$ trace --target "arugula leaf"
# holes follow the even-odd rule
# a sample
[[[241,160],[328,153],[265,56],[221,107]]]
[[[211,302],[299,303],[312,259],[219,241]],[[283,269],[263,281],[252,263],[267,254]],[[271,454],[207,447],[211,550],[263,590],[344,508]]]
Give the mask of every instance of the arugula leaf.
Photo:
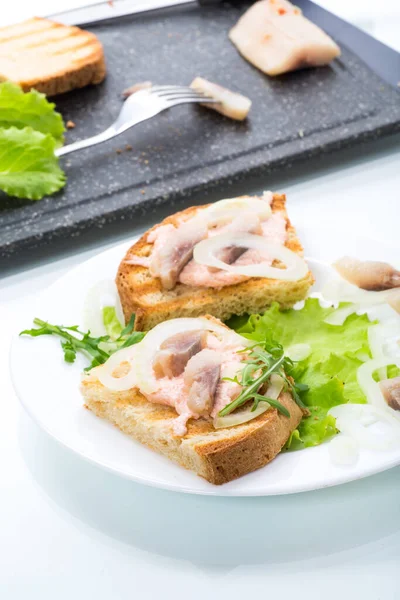
[[[29,335],[35,337],[43,335],[56,335],[62,338],[61,346],[63,350],[65,361],[71,363],[75,361],[77,352],[81,352],[93,360],[89,368],[105,363],[109,356],[109,353],[101,348],[100,344],[109,341],[109,336],[103,336],[96,338],[91,337],[89,332],[86,333],[79,331],[78,326],[65,327],[65,326],[52,325],[40,319],[35,318],[33,323],[39,327],[22,331],[19,335]]]
[[[127,347],[139,342],[146,334],[142,332],[133,332],[129,334],[130,328],[130,324],[124,329],[119,337],[115,340],[111,340],[109,335],[102,336],[95,338],[90,335],[90,332],[83,332],[79,330],[78,326],[71,326],[53,325],[35,317],[34,324],[38,326],[31,329],[23,330],[19,335],[28,335],[33,337],[37,337],[43,335],[56,335],[62,339],[61,345],[64,355],[64,360],[69,363],[75,362],[77,353],[82,353],[91,360],[90,366],[84,370],[89,370],[94,367],[104,363],[113,353],[122,348]],[[128,331],[127,335],[123,335],[124,331]]]
[[[65,175],[58,165],[58,159],[54,156],[55,140],[51,135],[38,132],[29,127],[22,129],[12,127],[7,129],[0,129],[0,189],[12,196],[34,200],[39,200],[44,196],[56,192],[64,186],[66,181]]]
[[[50,134],[56,141],[59,146],[63,143],[63,134],[65,130],[62,117],[59,113],[55,111],[55,104],[48,101],[45,95],[35,90],[24,93],[20,87],[12,82],[7,81],[0,84],[0,128],[16,127],[22,129],[27,126],[31,127],[35,130],[45,134]]]
[[[134,328],[135,320],[135,315],[133,312],[128,323],[121,333],[121,337],[124,337],[132,333]]]
[[[286,388],[290,389],[294,399],[299,406],[305,408],[298,392],[308,390],[308,386],[304,384],[298,384],[293,381],[292,375],[294,366],[292,361],[284,355],[284,351],[282,346],[269,338],[262,343],[258,343],[242,350],[241,352],[247,353],[247,358],[243,362],[244,366],[240,373],[240,380],[237,375],[233,378],[225,378],[225,380],[232,381],[241,386],[242,390],[236,398],[219,411],[218,415],[222,417],[229,414],[250,400],[254,401],[251,410],[255,412],[260,402],[267,402],[285,416],[290,417],[289,411],[277,400],[260,394],[259,391],[268,381],[273,373],[278,374],[284,380]]]
[[[366,315],[351,315],[343,326],[335,326],[324,323],[324,319],[336,309],[322,308],[317,299],[307,299],[303,309],[281,311],[276,303],[262,315],[231,319],[229,325],[234,327],[241,335],[255,341],[278,339],[284,348],[296,343],[308,343],[313,350],[306,359],[293,365],[285,364],[285,372],[295,379],[295,384],[291,390],[296,399],[296,394],[310,412],[310,416],[303,419],[297,430],[293,432],[286,446],[289,450],[318,445],[336,434],[335,419],[327,414],[330,408],[336,405],[350,402],[365,403],[366,399],[358,384],[356,375],[358,367],[362,364],[361,355],[370,356],[368,341],[368,329],[371,324]]]

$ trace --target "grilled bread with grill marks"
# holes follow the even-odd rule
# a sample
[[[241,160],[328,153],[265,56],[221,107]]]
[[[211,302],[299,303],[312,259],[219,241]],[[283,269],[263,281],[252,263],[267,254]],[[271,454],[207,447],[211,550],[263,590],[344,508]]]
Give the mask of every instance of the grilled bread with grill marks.
[[[75,27],[66,26],[44,18],[32,18],[21,23],[0,29],[0,80],[9,80],[19,84],[26,92],[32,88],[51,96],[62,93],[91,84],[98,84],[105,78],[106,70],[102,45],[94,34]]]
[[[212,422],[202,419],[189,421],[187,434],[179,438],[172,432],[172,420],[177,417],[176,411],[170,407],[149,402],[136,388],[123,392],[117,392],[107,389],[98,380],[94,371],[84,376],[81,387],[86,407],[96,415],[112,423],[135,440],[213,483],[218,485],[226,483],[266,465],[275,458],[299,424],[303,415],[302,411],[287,392],[280,393],[279,400],[289,411],[290,418],[280,414],[275,408],[271,408],[256,418],[244,424],[224,429],[214,429]]]
[[[252,278],[241,283],[220,288],[199,287],[189,286],[178,282],[173,290],[164,290],[159,279],[152,276],[148,268],[142,266],[129,264],[124,261],[132,255],[149,257],[153,246],[147,242],[147,231],[129,250],[119,266],[116,281],[125,317],[127,322],[134,312],[136,316],[135,329],[141,331],[148,330],[164,320],[180,317],[195,317],[209,314],[224,321],[233,315],[240,315],[246,313],[258,313],[266,309],[272,302],[277,301],[284,308],[288,308],[305,297],[314,280],[311,271],[300,281],[286,281],[263,278]],[[286,210],[286,195],[274,194],[271,207],[273,212],[281,212],[286,221],[287,240],[285,245],[291,250],[303,256],[303,248],[289,219]],[[160,225],[169,224],[177,225],[186,219],[193,217],[202,207],[192,207],[166,218]]]

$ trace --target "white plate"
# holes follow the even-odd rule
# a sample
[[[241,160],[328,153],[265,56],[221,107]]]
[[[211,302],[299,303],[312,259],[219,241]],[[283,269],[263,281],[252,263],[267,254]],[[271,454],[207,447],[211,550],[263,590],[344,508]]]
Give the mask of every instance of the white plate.
[[[400,450],[382,452],[362,451],[358,464],[341,468],[332,464],[329,454],[329,444],[296,452],[280,454],[269,466],[222,486],[214,486],[134,441],[110,424],[101,420],[83,408],[82,399],[78,390],[81,370],[87,364],[81,357],[72,366],[63,361],[59,340],[45,336],[39,338],[15,337],[11,352],[11,372],[15,388],[23,405],[30,415],[47,433],[82,457],[117,474],[147,485],[188,493],[230,496],[257,496],[293,493],[341,484],[385,470],[400,464]],[[69,272],[39,296],[34,307],[29,305],[21,316],[20,329],[31,328],[33,316],[59,324],[73,325],[82,323],[82,309],[86,290],[99,279],[114,278],[120,259],[130,244],[123,244],[99,255]],[[397,255],[396,249],[379,242],[364,238],[339,236],[337,231],[326,231],[317,226],[298,229],[319,285],[330,269],[319,262],[330,261],[344,254],[390,261]]]

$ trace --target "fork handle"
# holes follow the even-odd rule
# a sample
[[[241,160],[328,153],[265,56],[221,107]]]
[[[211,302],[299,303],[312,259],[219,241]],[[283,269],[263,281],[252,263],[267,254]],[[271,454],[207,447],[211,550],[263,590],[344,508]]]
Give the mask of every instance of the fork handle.
[[[115,129],[112,126],[101,133],[97,135],[84,139],[62,147],[55,150],[55,156],[59,157],[69,153],[101,143],[110,139],[116,135]]]

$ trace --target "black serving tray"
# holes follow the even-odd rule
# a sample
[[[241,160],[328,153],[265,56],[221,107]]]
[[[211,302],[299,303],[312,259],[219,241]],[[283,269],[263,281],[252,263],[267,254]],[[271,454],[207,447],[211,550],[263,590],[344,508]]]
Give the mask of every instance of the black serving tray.
[[[335,38],[342,48],[342,56],[329,67],[301,71],[270,79],[244,61],[229,41],[227,32],[247,6],[186,7],[114,21],[92,28],[104,46],[109,75],[103,84],[75,91],[56,98],[57,107],[65,119],[74,121],[77,127],[67,132],[67,143],[93,135],[105,129],[116,117],[121,106],[121,91],[133,83],[148,80],[158,84],[189,84],[195,75],[200,75],[247,95],[254,101],[248,122],[236,123],[202,107],[181,106],[164,113],[130,130],[112,141],[63,157],[60,161],[68,176],[68,184],[62,192],[38,202],[15,200],[0,194],[0,260],[6,269],[18,254],[34,255],[37,248],[46,245],[50,253],[57,240],[74,239],[90,231],[123,221],[138,227],[146,214],[160,209],[174,211],[174,205],[190,204],[193,193],[201,192],[206,200],[208,193],[229,183],[260,175],[351,146],[365,140],[373,140],[400,130],[400,90],[394,86],[400,78],[400,55],[357,29],[307,0],[298,0],[303,11]]]

